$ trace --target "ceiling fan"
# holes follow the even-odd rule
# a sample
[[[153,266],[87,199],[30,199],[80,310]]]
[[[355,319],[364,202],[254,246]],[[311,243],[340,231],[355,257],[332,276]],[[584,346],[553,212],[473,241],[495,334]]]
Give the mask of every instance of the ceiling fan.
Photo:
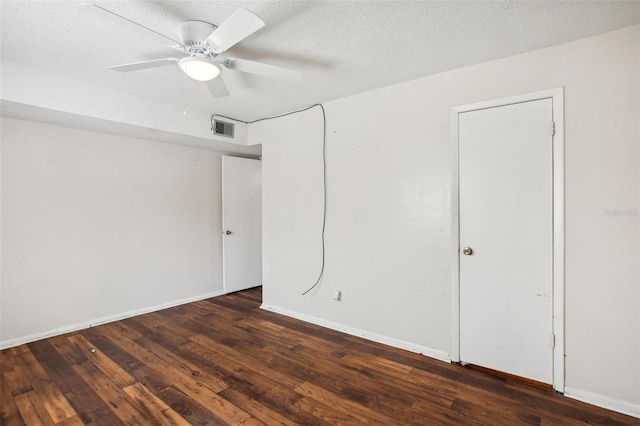
[[[186,55],[187,56],[165,58],[112,66],[108,68],[122,72],[127,72],[171,65],[177,65],[188,76],[198,81],[206,82],[213,97],[228,97],[229,92],[220,75],[223,68],[267,77],[285,81],[295,81],[301,76],[298,71],[243,59],[228,57],[218,57],[223,53],[264,26],[264,22],[254,14],[245,9],[239,8],[219,26],[207,22],[194,20],[185,21],[178,25],[177,31],[179,40],[175,40],[117,14],[92,3],[81,3],[79,9],[113,22],[156,40]]]

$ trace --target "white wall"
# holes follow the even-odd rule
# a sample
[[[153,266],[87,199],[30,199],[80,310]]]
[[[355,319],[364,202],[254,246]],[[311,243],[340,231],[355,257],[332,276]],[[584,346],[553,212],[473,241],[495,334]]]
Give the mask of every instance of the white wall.
[[[222,292],[221,191],[221,156],[209,150],[179,146],[2,117],[1,130],[2,261],[1,266],[1,348],[68,330]]]
[[[327,166],[328,194],[326,274],[320,286],[303,298],[300,294],[313,283],[319,264],[321,210],[321,116],[318,109],[250,126],[249,140],[263,144],[263,219],[264,307],[444,358],[451,353],[451,290],[450,145],[450,111],[452,106],[565,86],[566,268],[566,393],[640,416],[640,287],[639,216],[607,216],[607,210],[638,211],[640,194],[638,25],[614,32],[513,57],[448,72],[327,103]],[[331,300],[334,289],[343,291],[343,302]]]

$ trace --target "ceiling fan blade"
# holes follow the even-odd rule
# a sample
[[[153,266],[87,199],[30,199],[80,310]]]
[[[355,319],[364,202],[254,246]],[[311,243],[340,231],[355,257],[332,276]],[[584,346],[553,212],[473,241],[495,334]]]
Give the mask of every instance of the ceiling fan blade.
[[[227,19],[208,37],[207,42],[214,48],[222,52],[227,50],[250,35],[264,26],[265,24],[262,20],[252,13],[245,9],[239,8]]]
[[[164,44],[171,46],[180,46],[182,44],[153,30],[143,26],[137,23],[94,4],[95,3],[82,3],[78,5],[81,10],[92,14],[130,29],[143,35],[154,39]]]
[[[263,76],[284,81],[294,82],[298,80],[301,75],[299,71],[290,69],[242,59],[230,58],[224,61],[224,65],[228,68],[242,72]]]
[[[206,82],[208,88],[213,98],[218,98],[226,97],[230,94],[222,78],[222,76],[218,76],[218,77]]]
[[[179,62],[179,58],[162,58],[164,59],[159,59],[126,64],[108,67],[111,69],[116,71],[125,72],[134,71],[165,66],[175,64]]]

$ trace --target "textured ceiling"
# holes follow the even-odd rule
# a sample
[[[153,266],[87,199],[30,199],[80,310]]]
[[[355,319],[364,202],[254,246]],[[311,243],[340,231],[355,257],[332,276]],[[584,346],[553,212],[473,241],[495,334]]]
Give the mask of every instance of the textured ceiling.
[[[176,52],[138,34],[79,10],[75,1],[4,1],[0,3],[2,59],[97,85],[188,108],[228,115],[248,120],[271,115],[436,73],[553,45],[609,31],[639,22],[640,3],[636,1],[443,1],[95,1],[101,6],[173,38],[178,24],[183,20],[196,19],[218,24],[240,7],[250,10],[266,22],[266,26],[230,50],[227,55],[298,69],[303,76],[297,83],[288,83],[227,70],[223,71],[223,77],[231,93],[229,98],[212,99],[204,85],[186,78],[176,66],[126,73],[111,71],[107,66],[152,59],[176,56]]]

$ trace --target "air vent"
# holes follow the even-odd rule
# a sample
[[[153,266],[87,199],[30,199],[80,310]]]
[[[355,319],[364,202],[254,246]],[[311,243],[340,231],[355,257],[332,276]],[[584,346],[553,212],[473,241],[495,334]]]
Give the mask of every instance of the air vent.
[[[222,121],[214,120],[213,123],[213,130],[214,134],[227,137],[234,138],[234,124]]]

